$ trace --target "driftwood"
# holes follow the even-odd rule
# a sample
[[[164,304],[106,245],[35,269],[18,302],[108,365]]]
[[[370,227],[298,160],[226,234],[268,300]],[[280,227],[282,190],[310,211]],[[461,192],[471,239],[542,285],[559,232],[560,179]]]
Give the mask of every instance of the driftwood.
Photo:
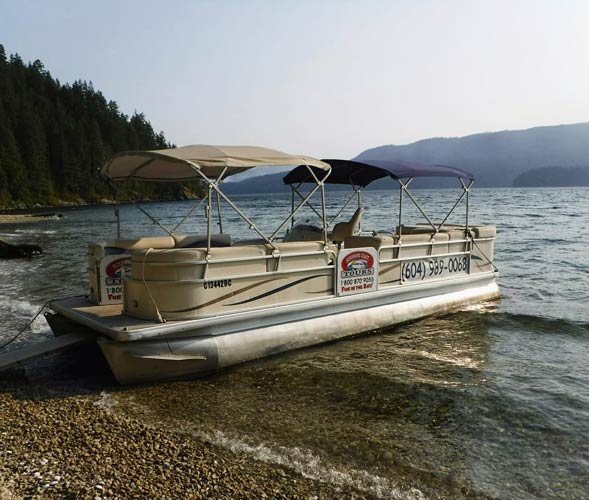
[[[8,243],[0,239],[0,258],[29,258],[35,255],[41,254],[43,251],[41,247],[37,245],[25,244],[16,244],[16,245]]]

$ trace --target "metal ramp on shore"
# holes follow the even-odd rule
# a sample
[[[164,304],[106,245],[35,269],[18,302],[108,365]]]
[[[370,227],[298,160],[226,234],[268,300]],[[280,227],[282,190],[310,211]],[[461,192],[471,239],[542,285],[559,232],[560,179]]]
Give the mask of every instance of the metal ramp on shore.
[[[95,341],[95,337],[84,333],[70,333],[29,345],[0,354],[0,371],[58,352],[86,342]]]

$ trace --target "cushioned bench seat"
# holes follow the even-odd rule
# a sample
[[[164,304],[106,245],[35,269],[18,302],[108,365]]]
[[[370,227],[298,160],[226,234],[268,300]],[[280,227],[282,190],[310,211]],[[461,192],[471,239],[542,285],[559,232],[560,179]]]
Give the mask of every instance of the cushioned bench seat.
[[[133,253],[131,257],[132,270],[131,275],[133,280],[162,281],[179,281],[231,276],[235,276],[266,272],[266,260],[267,250],[265,245],[248,245],[246,246],[211,248],[210,262],[205,264],[207,253],[205,248],[165,249],[137,252]],[[217,262],[225,259],[239,259],[233,262]]]

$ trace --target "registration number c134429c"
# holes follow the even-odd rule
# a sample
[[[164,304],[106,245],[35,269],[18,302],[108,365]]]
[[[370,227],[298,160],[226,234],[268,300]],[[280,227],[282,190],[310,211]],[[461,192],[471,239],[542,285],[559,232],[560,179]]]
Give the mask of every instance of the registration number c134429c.
[[[469,259],[468,255],[456,255],[458,256],[436,257],[429,257],[417,260],[413,260],[404,262],[401,267],[401,278],[402,282],[407,282],[429,280],[452,276],[469,274]]]

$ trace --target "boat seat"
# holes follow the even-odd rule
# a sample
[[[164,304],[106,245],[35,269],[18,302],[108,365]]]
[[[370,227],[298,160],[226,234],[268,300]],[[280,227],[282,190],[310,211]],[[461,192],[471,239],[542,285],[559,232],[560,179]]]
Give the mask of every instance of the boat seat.
[[[234,243],[235,246],[254,245],[263,245],[267,243],[266,239],[260,238],[255,238],[251,239],[239,240],[235,242]]]
[[[179,281],[209,278],[236,276],[266,272],[266,247],[262,245],[250,245],[248,246],[240,246],[211,248],[211,254],[209,263],[205,263],[207,252],[205,248],[182,248],[158,250],[136,252],[131,255],[132,279],[137,280],[158,281]],[[226,259],[240,259],[233,262],[215,262]]]
[[[436,255],[448,253],[448,244],[441,244],[431,245],[432,241],[437,242],[447,242],[450,240],[450,236],[447,232],[442,232],[435,234],[432,239],[432,232],[416,234],[402,234],[400,241],[400,245],[398,257],[402,258],[411,257],[417,257],[429,255]],[[416,246],[412,246],[421,243],[424,245]],[[413,245],[411,246],[404,246],[406,245]]]
[[[496,226],[490,225],[486,225],[482,226],[474,226],[470,228],[473,234],[476,239],[481,238],[492,238],[496,237]]]
[[[88,243],[88,264],[90,283],[90,300],[95,304],[118,303],[113,299],[106,299],[107,295],[105,287],[114,286],[113,279],[120,280],[120,276],[112,276],[113,269],[109,269],[115,261],[123,270],[121,274],[126,274],[129,265],[128,260],[129,256],[135,251],[140,251],[149,248],[174,248],[174,239],[170,237],[146,237],[148,238],[124,239],[115,239]]]
[[[492,238],[496,236],[496,226],[489,225],[470,226],[469,229],[475,238]],[[452,240],[460,239],[464,239],[465,234],[464,231],[465,226],[462,224],[445,224],[440,231],[440,233],[449,233]],[[428,224],[417,224],[415,225],[401,225],[403,235],[408,234],[432,234],[432,227]],[[397,235],[399,232],[399,225],[396,229]]]
[[[424,225],[419,224],[417,225],[401,225],[402,232],[402,236],[410,234],[427,234],[431,235],[434,231],[430,224]],[[396,234],[399,234],[399,226],[395,228]],[[444,232],[443,228],[440,232]]]
[[[164,237],[145,237],[133,239],[115,239],[88,243],[89,254],[93,255],[95,260],[99,260],[106,255],[112,255],[116,254],[129,253],[136,250],[142,250],[150,248],[166,249],[170,248],[174,248],[175,244],[173,237],[166,236]]]
[[[207,248],[207,234],[199,234],[190,236],[182,235],[174,235],[173,237],[175,241],[175,248]],[[227,247],[232,245],[231,236],[227,234],[211,234],[211,247]]]
[[[440,232],[448,235],[450,240],[456,241],[457,240],[465,240],[466,236],[465,234],[464,227],[460,228],[452,228],[444,229]]]
[[[352,217],[348,222],[343,222],[339,223],[334,226],[331,238],[334,243],[340,243],[344,241],[346,237],[353,236],[359,226],[362,216],[363,212],[363,208],[359,207],[355,212]]]
[[[297,224],[292,228],[288,231],[283,240],[284,242],[307,241],[318,241],[323,240],[323,231],[320,227],[308,224]]]
[[[370,247],[374,248],[378,250],[383,246],[391,246],[396,244],[397,238],[392,236],[386,235],[376,235],[374,236],[349,236],[345,238],[344,243],[344,248],[363,248]]]
[[[344,249],[359,248],[363,248],[372,247],[379,251],[379,260],[386,259],[391,259],[395,257],[398,249],[392,248],[381,248],[384,247],[391,247],[397,244],[397,237],[385,234],[377,235],[355,236],[346,237],[344,241]]]

